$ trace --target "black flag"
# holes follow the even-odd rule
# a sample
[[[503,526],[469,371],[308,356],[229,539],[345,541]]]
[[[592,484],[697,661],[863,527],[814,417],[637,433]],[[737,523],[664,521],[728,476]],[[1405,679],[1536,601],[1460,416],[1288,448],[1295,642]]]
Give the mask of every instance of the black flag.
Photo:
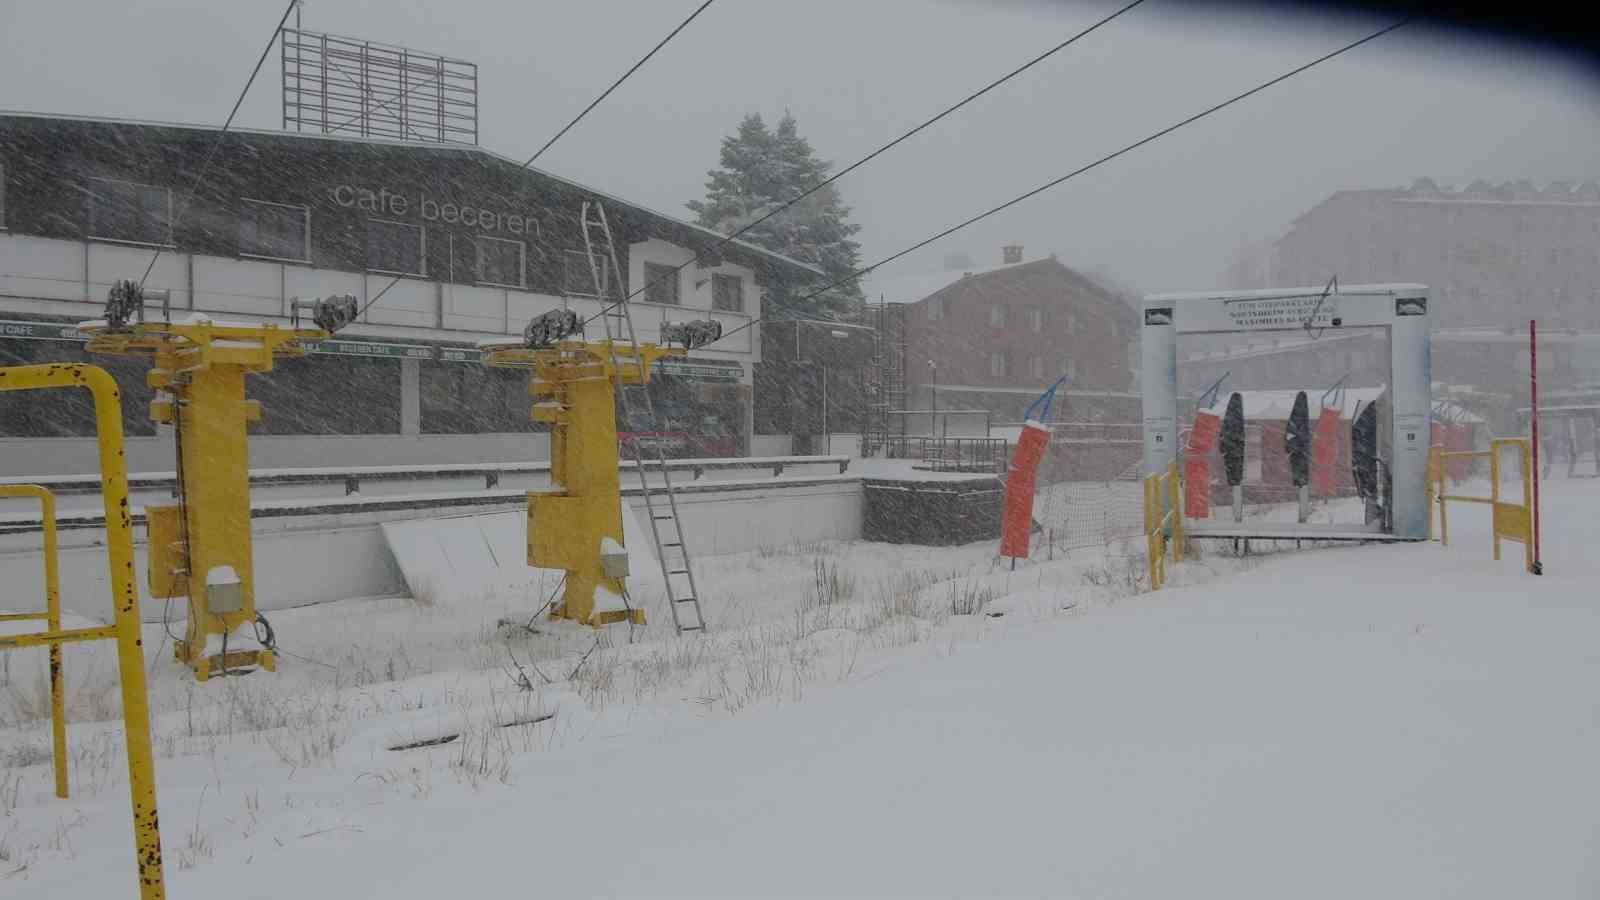
[[[1309,469],[1311,449],[1311,436],[1307,394],[1303,390],[1296,395],[1285,433],[1285,449],[1288,456],[1291,480],[1297,488],[1309,484]]]
[[[1371,501],[1376,501],[1378,497],[1377,450],[1378,405],[1376,401],[1367,405],[1356,417],[1351,434],[1353,476],[1359,496]]]
[[[1220,445],[1227,481],[1230,486],[1239,486],[1243,482],[1245,458],[1245,423],[1242,396],[1235,391],[1230,397],[1221,426]]]

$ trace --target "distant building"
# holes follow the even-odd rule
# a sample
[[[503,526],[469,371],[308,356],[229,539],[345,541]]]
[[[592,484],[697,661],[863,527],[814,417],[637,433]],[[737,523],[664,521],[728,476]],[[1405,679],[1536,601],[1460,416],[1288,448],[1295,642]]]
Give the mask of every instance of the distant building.
[[[1522,326],[1536,314],[1542,327],[1600,330],[1600,181],[1553,181],[1539,187],[1527,180],[1494,184],[1479,180],[1458,191],[1423,177],[1406,189],[1339,191],[1299,217],[1274,247],[1271,265],[1264,270],[1246,255],[1229,272],[1233,279],[1263,282],[1236,285],[1241,288],[1324,284],[1334,275],[1343,283],[1423,282],[1438,300],[1443,328]]]
[[[1068,376],[1064,394],[1059,394],[1057,417],[1076,406],[1083,417],[1131,421],[1137,418],[1133,370],[1137,335],[1134,307],[1102,286],[1051,257],[1024,261],[1022,246],[1003,247],[1000,266],[985,271],[914,276],[874,284],[894,323],[905,407],[914,410],[988,410],[994,422],[1019,422],[1027,405],[1060,376]]]

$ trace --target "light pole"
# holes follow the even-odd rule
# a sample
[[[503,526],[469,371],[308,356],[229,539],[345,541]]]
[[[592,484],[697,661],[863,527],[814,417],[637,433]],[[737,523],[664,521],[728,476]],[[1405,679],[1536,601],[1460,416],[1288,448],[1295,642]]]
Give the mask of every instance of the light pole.
[[[937,366],[934,360],[930,359],[927,362],[931,375],[930,391],[932,415],[930,421],[930,436],[936,436],[938,431],[937,406]]]

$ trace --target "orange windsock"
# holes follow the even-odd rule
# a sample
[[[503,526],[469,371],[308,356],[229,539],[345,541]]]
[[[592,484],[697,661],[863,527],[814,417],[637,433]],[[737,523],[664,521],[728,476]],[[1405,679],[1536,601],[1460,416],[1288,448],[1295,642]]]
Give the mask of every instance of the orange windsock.
[[[1221,419],[1214,413],[1204,410],[1197,413],[1185,451],[1183,470],[1183,479],[1185,491],[1185,514],[1188,518],[1201,519],[1209,517],[1210,488],[1209,463],[1221,426]]]
[[[1036,470],[1048,445],[1050,432],[1041,424],[1031,421],[1025,423],[1013,452],[1006,481],[1002,522],[1001,556],[1025,559],[1029,554],[1029,549]]]
[[[1314,427],[1312,442],[1312,465],[1311,480],[1314,494],[1320,497],[1333,497],[1337,488],[1337,464],[1339,441],[1339,423],[1342,416],[1337,408],[1323,407]]]

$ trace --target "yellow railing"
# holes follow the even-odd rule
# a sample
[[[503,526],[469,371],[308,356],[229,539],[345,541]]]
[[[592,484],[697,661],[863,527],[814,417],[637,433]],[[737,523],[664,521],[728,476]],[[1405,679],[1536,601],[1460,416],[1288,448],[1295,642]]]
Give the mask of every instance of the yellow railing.
[[[0,614],[0,622],[45,620],[47,632],[61,632],[58,555],[54,497],[47,489],[37,485],[0,485],[0,498],[36,497],[40,502],[43,539],[45,609],[41,612]],[[51,698],[52,746],[56,796],[63,799],[68,798],[68,785],[62,656],[59,644],[52,643],[48,650],[48,658]]]
[[[57,725],[56,739],[57,789],[64,797],[64,727],[59,675],[59,645],[63,643],[107,639],[116,641],[133,818],[140,900],[161,900],[165,897],[138,601],[119,391],[113,378],[101,367],[76,364],[51,364],[0,368],[0,391],[79,387],[89,390],[93,399],[97,431],[114,625],[64,630],[59,625],[59,597],[55,585],[54,563],[56,552],[53,507],[44,493],[47,588],[46,632],[0,636],[0,651],[46,645],[52,652],[53,719]],[[41,618],[36,614],[24,614],[23,618]]]
[[[1531,573],[1534,569],[1531,502],[1532,492],[1531,446],[1528,438],[1502,438],[1490,440],[1490,449],[1485,451],[1446,451],[1437,446],[1430,448],[1428,467],[1430,499],[1438,505],[1439,537],[1442,545],[1448,545],[1449,533],[1448,504],[1452,502],[1481,503],[1491,505],[1493,545],[1493,559],[1501,559],[1501,540],[1508,540],[1522,543],[1525,551],[1525,566]],[[1486,497],[1446,493],[1446,464],[1453,460],[1474,460],[1486,458],[1489,463],[1490,496]],[[1503,452],[1508,447],[1517,448],[1522,486],[1522,499],[1520,503],[1508,502],[1502,498],[1500,490],[1500,465]]]
[[[1150,585],[1152,590],[1160,589],[1166,578],[1166,561],[1169,548],[1174,562],[1186,554],[1186,539],[1183,526],[1181,478],[1178,464],[1174,461],[1164,473],[1146,476],[1143,481],[1145,526]]]

